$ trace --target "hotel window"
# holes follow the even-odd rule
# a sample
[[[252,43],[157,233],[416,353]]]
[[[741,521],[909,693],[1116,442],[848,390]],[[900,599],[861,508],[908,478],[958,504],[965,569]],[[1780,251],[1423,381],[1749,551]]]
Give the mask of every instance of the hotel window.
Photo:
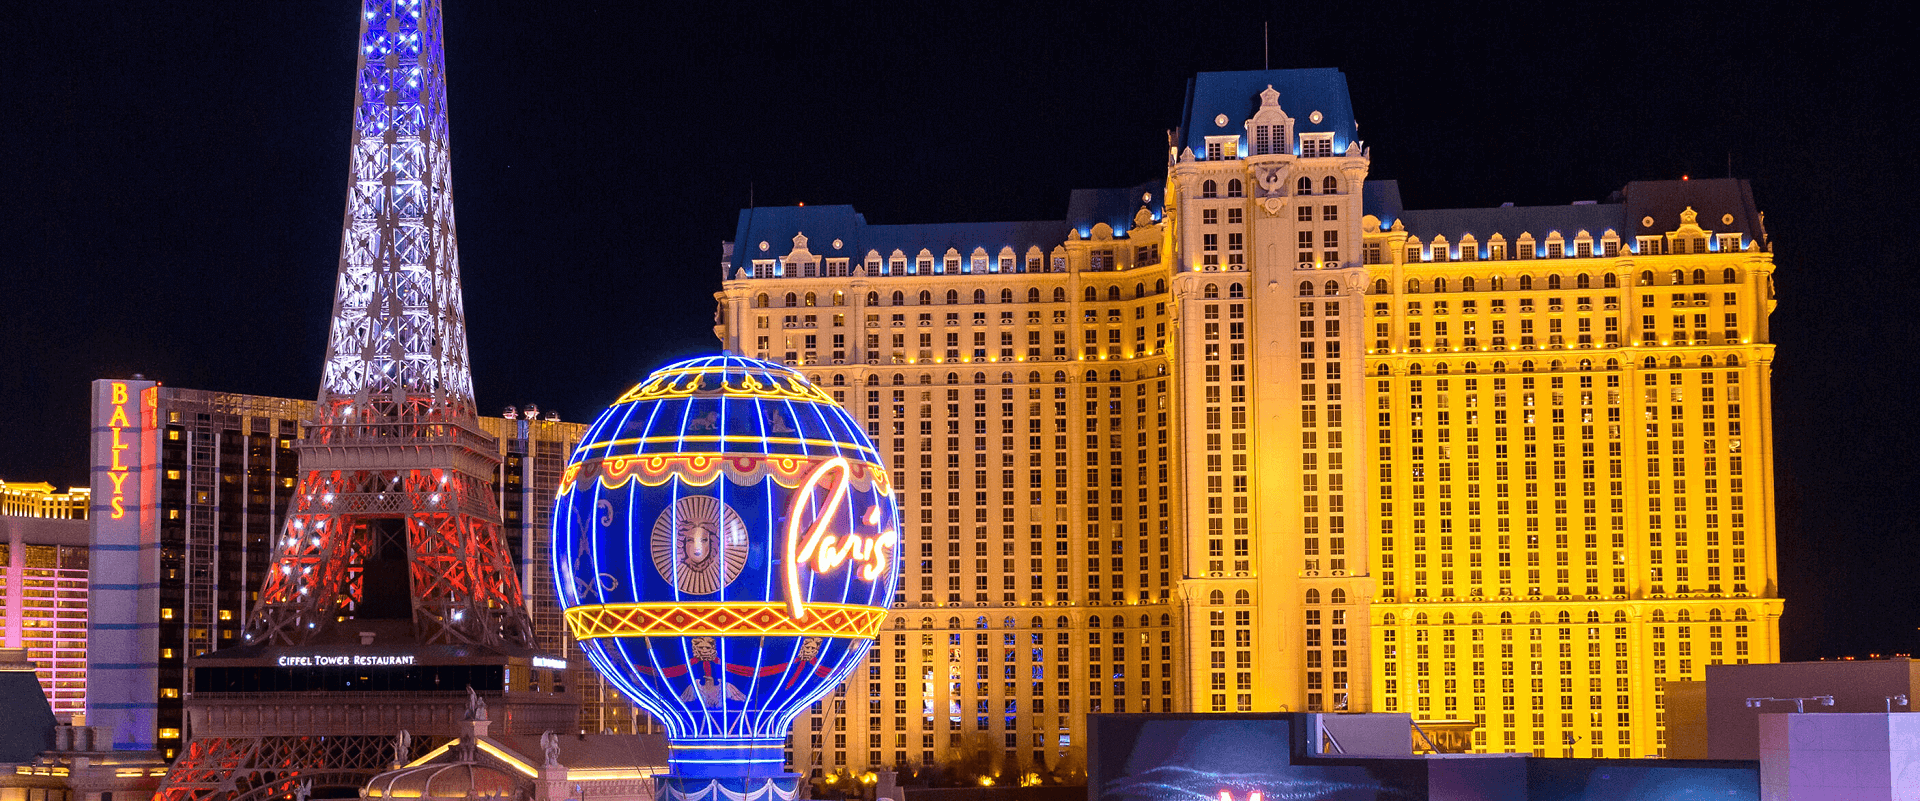
[[[1302,158],[1329,157],[1333,155],[1332,133],[1309,133],[1301,134],[1301,154]]]

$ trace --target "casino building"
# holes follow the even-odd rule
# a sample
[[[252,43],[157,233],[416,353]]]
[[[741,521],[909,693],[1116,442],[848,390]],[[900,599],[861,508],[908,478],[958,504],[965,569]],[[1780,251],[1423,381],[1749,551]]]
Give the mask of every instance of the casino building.
[[[121,749],[157,750],[169,760],[189,736],[182,696],[193,692],[185,659],[236,644],[271,561],[269,538],[283,527],[300,468],[293,446],[303,421],[312,419],[314,401],[188,389],[148,381],[103,379],[94,383],[93,516],[79,531],[79,545],[86,546],[89,524],[95,552],[113,555],[150,553],[158,559],[104,575],[150,577],[94,585],[94,649],[84,651],[86,632],[72,645],[75,707],[86,687],[92,725],[109,727]],[[565,461],[585,427],[529,408],[479,420],[484,431],[496,439],[502,466],[493,485],[541,648],[569,659],[569,682],[582,702],[580,732],[633,731],[635,709],[574,654],[552,592],[546,547],[552,502]],[[83,615],[85,611],[86,548],[73,558],[50,550],[45,558],[65,559],[56,569],[78,565]],[[153,449],[143,463],[128,455],[149,441]],[[30,544],[22,568],[40,567]],[[44,670],[62,663],[33,652]],[[119,428],[120,459],[115,462],[114,429]],[[62,697],[55,696],[56,712],[64,712]]]
[[[1341,72],[1315,69],[1199,74],[1191,82],[1161,181],[1071,193],[1064,219],[1005,223],[871,224],[849,205],[745,209],[724,252],[715,333],[728,350],[796,365],[862,421],[887,459],[903,506],[905,577],[869,666],[794,725],[790,762],[797,770],[857,774],[873,766],[935,764],[986,775],[1083,770],[1087,712],[1395,711],[1470,735],[1471,751],[1618,758],[1662,753],[1660,681],[1698,678],[1706,665],[1778,660],[1770,411],[1772,249],[1747,183],[1736,180],[1634,181],[1605,199],[1556,207],[1409,208],[1394,181],[1373,179]]]

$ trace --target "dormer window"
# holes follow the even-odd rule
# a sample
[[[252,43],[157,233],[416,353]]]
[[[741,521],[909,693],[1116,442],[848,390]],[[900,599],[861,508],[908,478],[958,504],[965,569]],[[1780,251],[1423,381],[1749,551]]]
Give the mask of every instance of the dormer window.
[[[1249,123],[1250,143],[1253,155],[1290,155],[1291,151],[1289,133],[1292,121],[1277,104],[1279,92],[1269,85],[1261,94],[1261,106]]]
[[[1300,135],[1301,145],[1301,158],[1329,157],[1333,155],[1333,135],[1330,131],[1323,133],[1304,133]]]
[[[1206,156],[1208,160],[1236,159],[1239,155],[1238,136],[1211,136],[1206,138]]]

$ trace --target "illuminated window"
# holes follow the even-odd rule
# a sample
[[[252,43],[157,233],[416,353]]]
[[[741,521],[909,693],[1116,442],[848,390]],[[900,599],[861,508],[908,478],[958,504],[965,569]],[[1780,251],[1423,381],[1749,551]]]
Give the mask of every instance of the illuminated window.
[[[159,739],[180,739],[181,735],[180,730],[176,728],[161,728],[159,731]]]
[[[161,620],[170,620],[174,619],[174,610],[171,608],[161,608]]]

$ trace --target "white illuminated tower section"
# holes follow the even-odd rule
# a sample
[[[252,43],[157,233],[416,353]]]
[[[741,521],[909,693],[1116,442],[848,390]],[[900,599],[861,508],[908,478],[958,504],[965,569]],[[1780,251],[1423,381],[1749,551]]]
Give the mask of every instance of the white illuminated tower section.
[[[307,643],[341,617],[411,617],[415,637],[421,642],[523,647],[532,645],[531,629],[492,495],[485,488],[499,461],[476,419],[462,306],[449,165],[447,117],[440,7],[436,0],[364,0],[350,173],[336,290],[316,418],[298,446],[304,478],[247,632],[249,643]],[[403,575],[411,585],[403,597],[395,594]]]

